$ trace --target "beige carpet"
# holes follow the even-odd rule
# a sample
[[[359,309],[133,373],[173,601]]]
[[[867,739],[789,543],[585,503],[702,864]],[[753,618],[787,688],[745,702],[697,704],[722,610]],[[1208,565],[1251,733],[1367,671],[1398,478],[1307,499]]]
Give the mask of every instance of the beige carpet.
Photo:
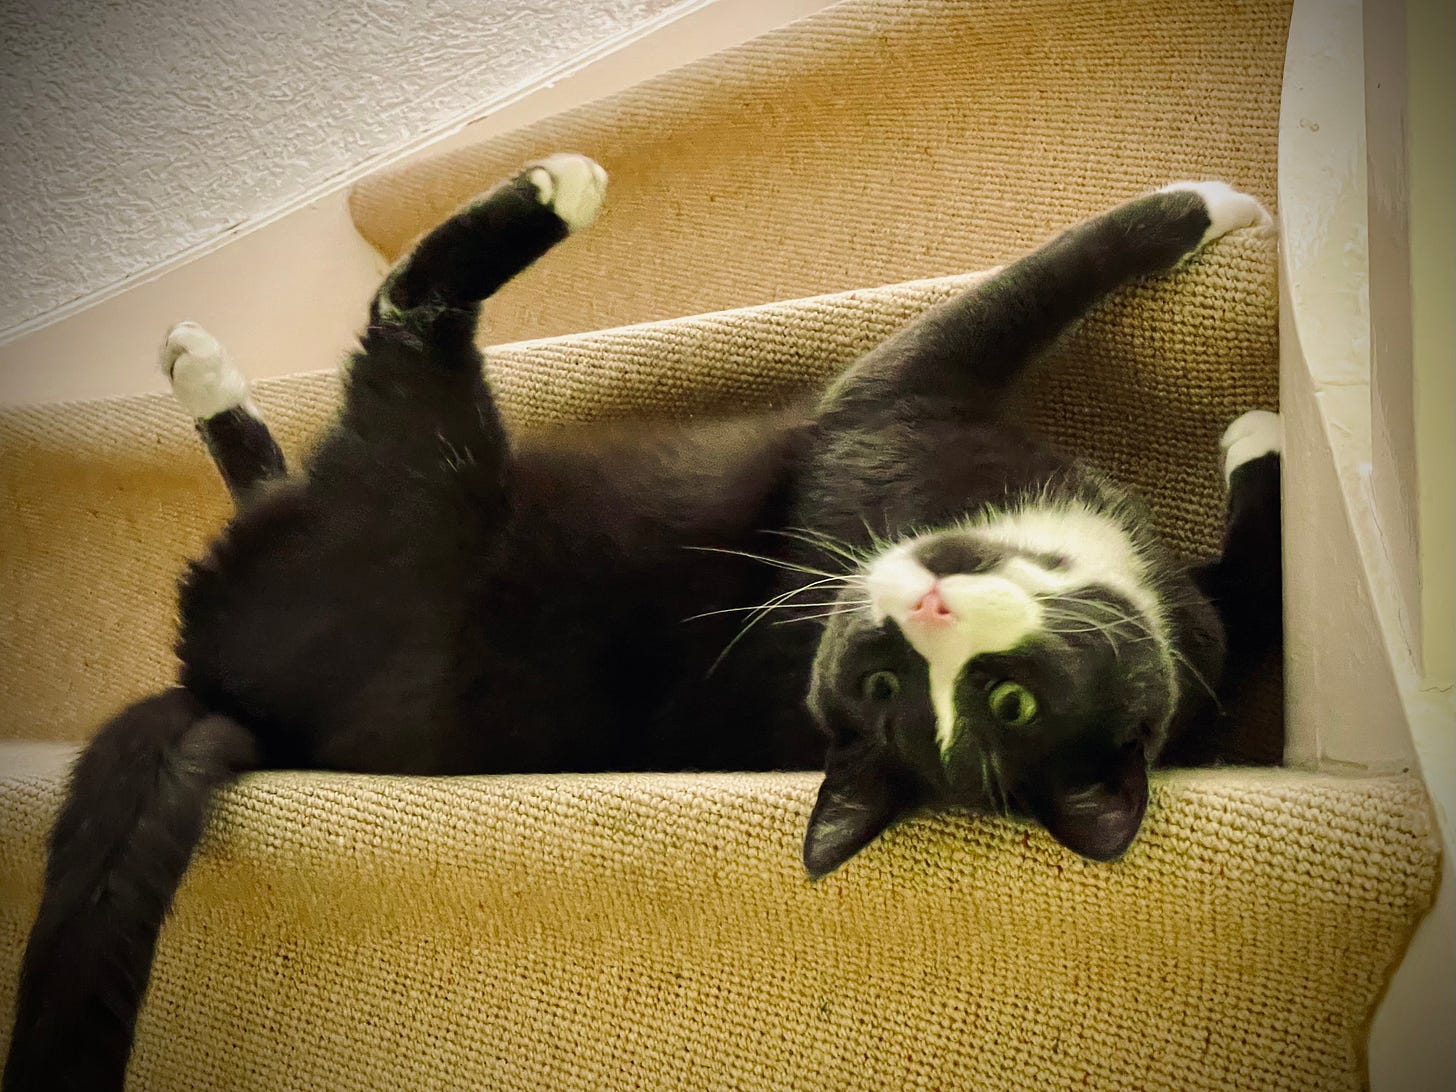
[[[915,822],[886,837],[840,873],[811,886],[797,867],[798,840],[815,789],[812,775],[507,777],[437,780],[278,773],[252,777],[223,798],[163,941],[129,1086],[147,1092],[334,1090],[864,1089],[1131,1089],[1327,1092],[1359,1088],[1364,1019],[1434,886],[1436,851],[1421,789],[1409,779],[1352,781],[1265,770],[1162,777],[1142,837],[1118,865],[1088,865],[1029,827],[951,817]],[[42,819],[56,803],[60,750],[44,744],[25,747],[0,785],[0,1020],[9,1021],[10,990],[41,864]]]
[[[1233,770],[1161,777],[1143,836],[1122,863],[1089,866],[1028,827],[951,817],[912,823],[818,886],[803,881],[797,848],[816,779],[809,775],[402,779],[270,773],[226,793],[166,932],[132,1074],[132,1089],[1066,1089],[1359,1089],[1368,1016],[1436,884],[1436,847],[1421,786],[1409,779],[1340,780],[1276,771]],[[493,377],[513,425],[636,413],[693,415],[774,403],[811,385],[923,309],[1067,223],[1173,177],[1223,177],[1270,200],[1286,2],[855,2],[532,132],[364,183],[355,196],[361,228],[387,251],[532,154],[566,145],[598,156],[615,174],[607,215],[496,301],[496,339],[554,334],[839,290],[838,294],[506,347],[491,354]],[[0,747],[0,1026],[8,1029],[14,970],[37,895],[44,830],[58,799],[67,745],[84,737],[120,705],[170,679],[174,577],[226,515],[227,499],[181,412],[163,398],[0,413]],[[1274,237],[1250,230],[1226,238],[1178,275],[1135,287],[1095,315],[1050,363],[1031,400],[1034,419],[1144,492],[1169,538],[1192,554],[1212,547],[1221,511],[1215,438],[1235,413],[1277,403]],[[322,373],[261,384],[257,399],[295,454],[335,405],[335,377]]]
[[[587,330],[994,266],[1040,240],[1052,226],[1076,221],[1123,197],[1181,178],[1222,178],[1274,205],[1278,106],[1290,0],[850,0],[807,20],[516,134],[378,175],[355,188],[352,211],[364,236],[391,258],[460,203],[529,159],[561,149],[597,158],[614,177],[609,203],[591,233],[520,279],[496,300],[489,339],[497,342]]]

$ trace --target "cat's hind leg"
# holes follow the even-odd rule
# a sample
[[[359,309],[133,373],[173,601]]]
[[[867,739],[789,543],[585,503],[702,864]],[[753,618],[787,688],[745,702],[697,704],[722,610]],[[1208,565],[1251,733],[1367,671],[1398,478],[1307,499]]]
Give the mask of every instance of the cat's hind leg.
[[[465,306],[487,298],[570,233],[590,225],[601,206],[607,179],[604,169],[586,157],[563,152],[544,159],[466,205],[423,237],[387,277],[371,307],[371,321],[389,320],[417,308],[431,306]]]
[[[384,493],[397,498],[396,481],[415,494],[426,491],[468,502],[475,512],[501,498],[509,449],[474,340],[481,302],[561,240],[593,221],[605,193],[606,175],[600,166],[582,155],[559,154],[540,161],[478,198],[427,234],[387,277],[371,305],[370,323],[345,375],[345,406],[337,427],[310,465],[311,477],[322,485],[332,481],[355,490],[362,464]],[[449,519],[449,504],[429,509]]]
[[[242,507],[260,485],[287,475],[285,458],[250,397],[248,381],[216,338],[195,322],[180,322],[170,330],[161,349],[159,363],[179,404],[193,417],[195,426],[236,503]]]

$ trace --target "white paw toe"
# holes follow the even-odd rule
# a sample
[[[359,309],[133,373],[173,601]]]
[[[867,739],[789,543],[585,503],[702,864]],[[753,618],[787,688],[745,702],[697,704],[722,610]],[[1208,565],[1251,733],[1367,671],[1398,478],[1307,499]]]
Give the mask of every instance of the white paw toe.
[[[248,383],[218,340],[196,322],[184,321],[174,326],[167,336],[160,353],[160,366],[171,382],[173,392],[178,401],[194,418],[205,419],[248,402]]]
[[[1267,411],[1256,410],[1244,413],[1230,424],[1223,434],[1220,445],[1224,452],[1224,473],[1226,481],[1230,479],[1237,468],[1245,463],[1269,453],[1282,451],[1282,426],[1279,414]]]
[[[603,202],[607,183],[607,174],[601,166],[587,157],[570,153],[561,153],[547,157],[528,169],[527,175],[536,188],[540,202],[551,207],[572,233],[588,226],[595,218]]]
[[[1177,192],[1184,191],[1196,193],[1203,201],[1211,221],[1200,242],[1201,246],[1236,229],[1255,227],[1267,227],[1273,224],[1272,217],[1256,198],[1236,190],[1225,183],[1216,181],[1177,182],[1162,188],[1159,192]]]

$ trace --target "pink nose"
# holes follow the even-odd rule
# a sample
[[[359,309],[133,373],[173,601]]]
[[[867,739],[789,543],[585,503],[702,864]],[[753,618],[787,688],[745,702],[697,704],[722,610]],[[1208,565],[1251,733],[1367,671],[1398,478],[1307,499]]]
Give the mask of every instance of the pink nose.
[[[933,587],[920,600],[911,613],[911,618],[923,624],[945,625],[954,622],[954,614],[946,605],[937,587]]]

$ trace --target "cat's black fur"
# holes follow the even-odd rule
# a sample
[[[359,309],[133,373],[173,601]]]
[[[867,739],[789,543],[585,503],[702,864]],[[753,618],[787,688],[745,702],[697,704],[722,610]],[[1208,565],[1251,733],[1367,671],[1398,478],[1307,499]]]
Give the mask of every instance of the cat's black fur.
[[[286,474],[286,463],[283,453],[264,422],[244,407],[236,406],[210,416],[197,423],[198,430],[229,491],[240,506],[246,503],[255,487]]]
[[[4,1089],[120,1089],[159,930],[217,788],[247,769],[289,767],[424,774],[590,770],[829,768],[805,853],[815,875],[838,865],[908,809],[956,801],[909,715],[888,738],[885,717],[863,715],[862,672],[829,670],[853,651],[812,615],[825,592],[789,594],[793,625],[756,624],[737,642],[745,608],[804,585],[803,567],[838,573],[840,552],[955,521],[1032,489],[1103,495],[1101,480],[999,418],[1003,396],[1025,367],[1102,297],[1130,279],[1167,269],[1200,244],[1211,216],[1193,192],[1151,194],[1079,227],[927,316],[856,364],[821,398],[792,411],[711,423],[602,425],[511,437],[502,428],[474,340],[480,301],[567,234],[535,176],[521,175],[430,234],[384,286],[347,373],[344,410],[299,477],[286,479],[271,439],[240,445],[207,437],[243,510],[181,583],[180,686],[128,709],[101,729],[80,760],[51,839],[43,902],[26,952]],[[1277,456],[1257,476],[1246,466],[1235,475],[1229,546],[1200,578],[1214,606],[1170,556],[1158,571],[1173,601],[1185,661],[1215,680],[1224,642],[1215,604],[1242,646],[1263,643],[1267,609],[1244,605],[1251,572],[1258,597],[1277,596]],[[1040,818],[1074,846],[1078,827],[1020,781],[999,805]],[[1170,735],[1188,731],[1210,707],[1196,687],[1182,687]],[[1102,768],[1043,771],[1079,787]],[[1164,739],[1137,752],[1136,782]],[[954,567],[957,546],[942,546],[933,563]]]

